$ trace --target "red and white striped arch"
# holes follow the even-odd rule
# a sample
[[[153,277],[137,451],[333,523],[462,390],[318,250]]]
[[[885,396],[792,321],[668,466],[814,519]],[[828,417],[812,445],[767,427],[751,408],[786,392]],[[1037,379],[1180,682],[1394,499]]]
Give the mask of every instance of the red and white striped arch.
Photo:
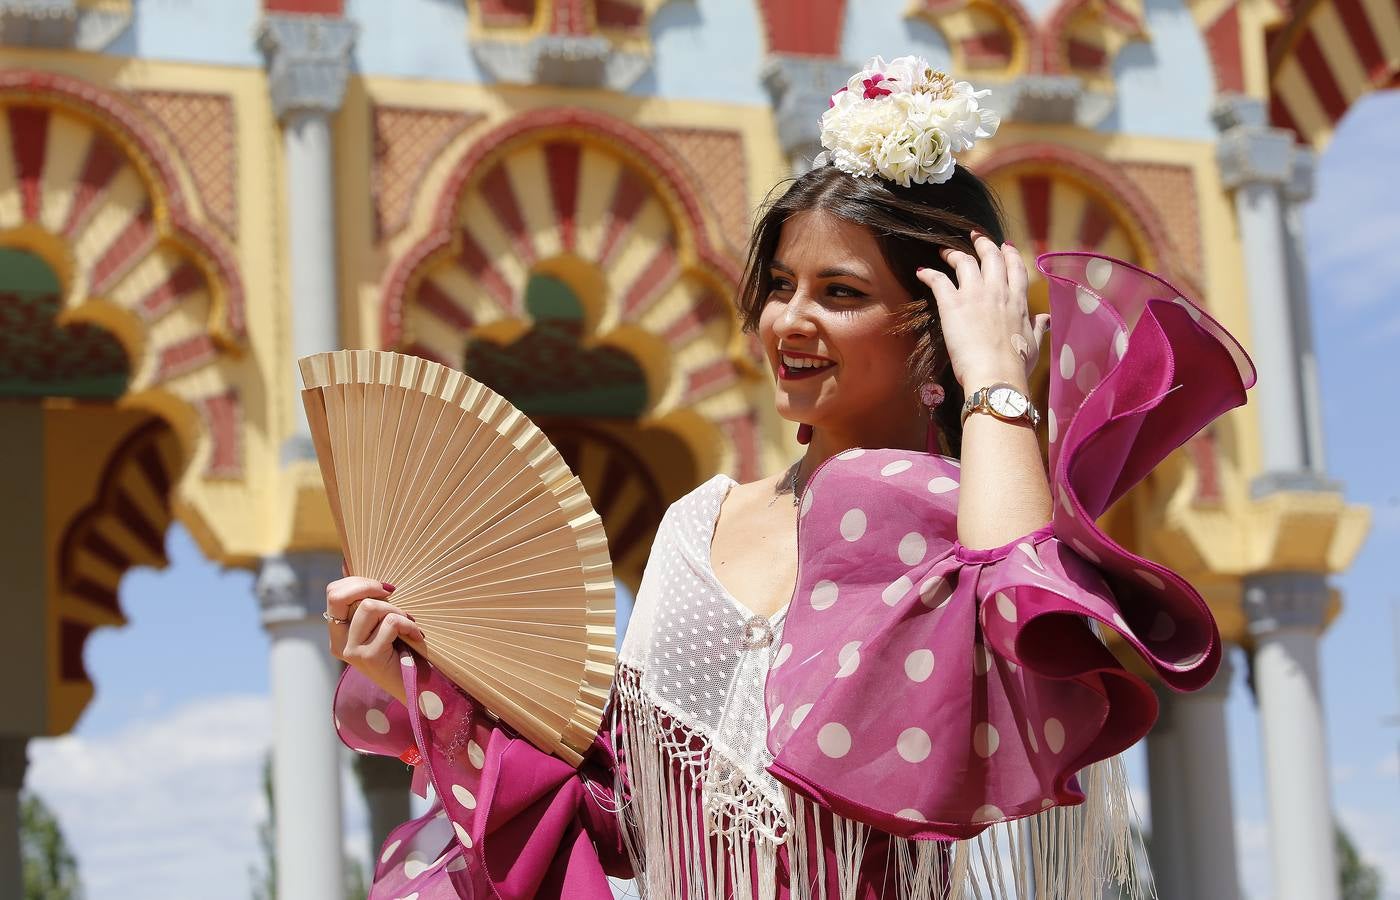
[[[91,84],[51,73],[13,70],[0,73],[0,244],[35,251],[53,266],[65,287],[63,315],[93,321],[117,335],[133,358],[127,401],[149,398],[152,407],[168,415],[174,407],[163,398],[174,396],[190,415],[182,427],[203,419],[203,439],[212,445],[205,474],[234,477],[242,469],[233,422],[238,412],[227,403],[229,385],[202,374],[227,358],[227,347],[245,338],[243,293],[237,268],[226,246],[196,218],[186,198],[170,156],[145,120],[118,96]]]
[[[1400,87],[1400,0],[1306,0],[1295,5],[1288,22],[1268,38],[1271,116],[1274,125],[1290,129],[1318,148],[1325,146],[1340,119],[1356,100],[1374,90]]]
[[[599,113],[577,109],[545,109],[516,117],[480,139],[457,163],[442,194],[428,235],[392,266],[385,283],[381,342],[460,368],[469,338],[479,329],[503,322],[525,323],[524,292],[533,273],[587,270],[601,287],[596,297],[583,290],[589,342],[616,344],[631,353],[646,371],[650,390],[646,420],[657,420],[682,410],[697,412],[717,427],[729,445],[724,466],[750,475],[757,472],[757,436],[751,396],[755,380],[743,358],[738,321],[729,301],[738,286],[740,265],[710,241],[712,228],[679,165],[657,141],[635,127]]]

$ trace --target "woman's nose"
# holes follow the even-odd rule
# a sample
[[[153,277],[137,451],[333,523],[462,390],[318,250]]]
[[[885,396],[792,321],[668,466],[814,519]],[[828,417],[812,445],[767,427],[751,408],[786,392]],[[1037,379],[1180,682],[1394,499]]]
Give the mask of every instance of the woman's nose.
[[[799,287],[784,307],[777,324],[780,334],[808,335],[814,332],[815,326],[812,315],[816,306],[807,293]]]

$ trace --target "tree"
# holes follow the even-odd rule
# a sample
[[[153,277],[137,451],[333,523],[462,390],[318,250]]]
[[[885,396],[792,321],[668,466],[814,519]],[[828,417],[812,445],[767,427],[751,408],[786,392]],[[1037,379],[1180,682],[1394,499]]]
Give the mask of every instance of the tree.
[[[277,869],[276,846],[276,822],[271,758],[269,754],[264,761],[262,776],[263,791],[268,813],[267,819],[258,825],[258,840],[263,862],[250,868],[253,900],[277,900],[276,887]],[[363,866],[347,853],[344,858],[344,880],[346,900],[364,900],[368,892]]]
[[[81,900],[83,894],[76,860],[67,844],[57,819],[38,796],[27,791],[21,794],[20,813],[20,847],[25,900]]]
[[[1381,880],[1378,870],[1362,860],[1354,844],[1340,825],[1335,825],[1335,839],[1342,900],[1379,900],[1381,888]]]

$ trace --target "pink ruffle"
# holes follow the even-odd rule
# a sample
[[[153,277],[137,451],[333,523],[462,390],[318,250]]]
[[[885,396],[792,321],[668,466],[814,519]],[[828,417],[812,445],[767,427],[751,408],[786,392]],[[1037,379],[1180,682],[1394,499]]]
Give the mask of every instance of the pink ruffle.
[[[837,813],[900,836],[927,839],[967,839],[992,824],[1083,800],[1075,775],[1085,766],[1118,753],[1145,735],[1157,715],[1156,699],[1146,683],[1119,665],[1088,623],[1119,632],[1166,682],[1181,690],[1208,683],[1219,663],[1219,636],[1207,606],[1185,579],[1113,543],[1093,521],[1164,457],[1224,411],[1241,404],[1254,375],[1247,356],[1225,330],[1157,277],[1124,263],[1089,254],[1052,254],[1038,261],[1051,286],[1050,480],[1056,506],[1052,524],[994,550],[970,550],[956,542],[958,463],[944,457],[893,450],[855,451],[830,460],[810,481],[799,526],[799,580],[767,691],[774,776]]]

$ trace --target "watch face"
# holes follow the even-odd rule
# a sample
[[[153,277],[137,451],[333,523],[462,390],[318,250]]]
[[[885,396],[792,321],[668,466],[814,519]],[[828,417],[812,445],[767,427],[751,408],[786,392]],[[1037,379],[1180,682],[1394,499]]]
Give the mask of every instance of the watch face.
[[[991,391],[988,398],[988,405],[998,415],[1010,418],[1022,416],[1026,412],[1028,405],[1028,399],[1022,394],[1011,387],[998,387]]]

